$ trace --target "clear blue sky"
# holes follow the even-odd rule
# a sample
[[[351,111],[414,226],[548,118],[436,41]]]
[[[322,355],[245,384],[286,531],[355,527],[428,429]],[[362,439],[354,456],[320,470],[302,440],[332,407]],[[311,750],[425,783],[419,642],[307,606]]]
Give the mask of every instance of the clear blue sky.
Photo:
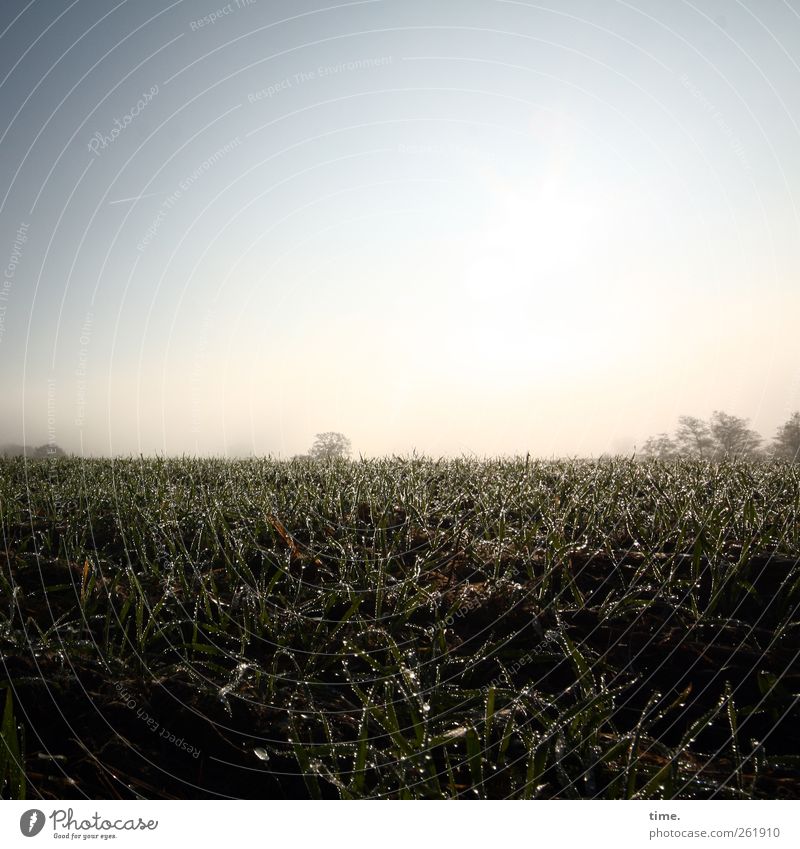
[[[3,367],[0,441],[56,442],[84,453],[301,452],[320,430],[343,430],[359,452],[591,454],[629,450],[685,413],[705,416],[718,408],[746,417],[767,436],[800,405],[800,6],[783,0],[631,0],[554,0],[550,3],[392,0],[347,3],[114,0],[53,3],[5,0],[0,9],[0,358]]]

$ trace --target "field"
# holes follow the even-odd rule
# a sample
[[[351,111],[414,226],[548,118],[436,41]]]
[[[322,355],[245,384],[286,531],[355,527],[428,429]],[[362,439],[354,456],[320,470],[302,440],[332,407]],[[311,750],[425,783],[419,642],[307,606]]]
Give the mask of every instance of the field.
[[[0,461],[0,651],[2,655],[0,793],[6,797],[49,798],[365,798],[800,798],[800,466],[779,463],[583,461],[389,459],[371,461],[81,460]]]

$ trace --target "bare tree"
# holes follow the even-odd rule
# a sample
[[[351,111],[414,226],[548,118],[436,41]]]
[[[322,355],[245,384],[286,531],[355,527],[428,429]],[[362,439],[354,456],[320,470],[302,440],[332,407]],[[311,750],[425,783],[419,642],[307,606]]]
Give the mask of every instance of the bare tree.
[[[648,438],[644,444],[641,452],[644,457],[666,460],[673,459],[678,456],[679,452],[678,447],[674,439],[664,432],[657,436]]]
[[[773,448],[775,456],[795,462],[800,462],[800,411],[793,413],[787,421],[778,430],[777,434],[773,440]]]
[[[752,456],[757,452],[762,441],[762,437],[756,432],[748,427],[748,420],[719,411],[715,411],[712,416],[709,429],[714,442],[715,452],[718,457],[739,456]]]
[[[309,452],[310,457],[316,459],[325,459],[341,457],[347,457],[351,452],[351,444],[349,439],[341,433],[335,432],[316,433],[314,442]]]
[[[676,432],[676,439],[680,453],[703,457],[709,456],[713,453],[714,443],[709,426],[704,420],[691,416],[680,416],[679,421],[679,426]]]

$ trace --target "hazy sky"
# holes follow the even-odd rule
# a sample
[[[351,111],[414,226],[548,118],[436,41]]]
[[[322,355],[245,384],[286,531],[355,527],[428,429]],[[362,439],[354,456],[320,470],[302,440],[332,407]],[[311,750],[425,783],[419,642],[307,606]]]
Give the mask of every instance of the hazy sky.
[[[555,0],[544,4],[487,0],[368,0],[352,3],[169,0],[3,0],[0,10],[0,362],[3,366],[0,441],[46,442],[87,453],[301,453],[320,430],[342,430],[360,453],[592,454],[630,450],[652,433],[673,428],[680,413],[707,416],[716,408],[747,417],[767,437],[800,403],[800,4],[795,0]]]

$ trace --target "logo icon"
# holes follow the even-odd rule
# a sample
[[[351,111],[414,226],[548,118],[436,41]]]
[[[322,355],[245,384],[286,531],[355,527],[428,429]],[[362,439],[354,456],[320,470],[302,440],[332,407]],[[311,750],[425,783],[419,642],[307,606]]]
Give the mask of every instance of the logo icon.
[[[22,814],[20,821],[20,829],[23,835],[30,837],[38,835],[44,827],[46,819],[44,814],[41,810],[35,809],[30,809]]]

